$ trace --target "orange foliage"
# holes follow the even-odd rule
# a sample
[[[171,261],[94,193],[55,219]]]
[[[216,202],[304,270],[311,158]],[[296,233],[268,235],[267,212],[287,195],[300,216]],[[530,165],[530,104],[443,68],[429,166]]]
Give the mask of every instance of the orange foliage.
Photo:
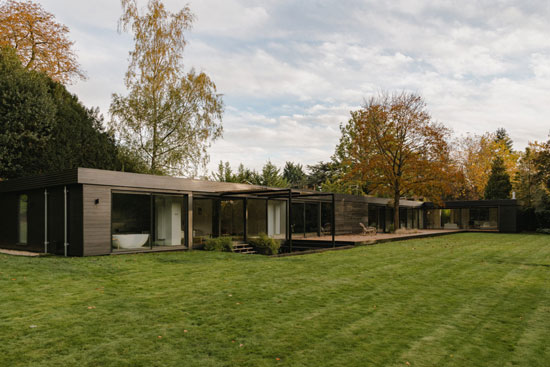
[[[477,200],[483,198],[485,188],[490,174],[493,161],[497,156],[502,157],[507,172],[513,180],[516,175],[517,169],[518,153],[509,150],[503,141],[496,141],[494,133],[487,133],[483,135],[470,135],[460,138],[455,144],[457,148],[454,153],[454,158],[463,177],[463,181],[457,197]]]
[[[360,177],[367,187],[369,192],[394,197],[394,208],[399,208],[399,198],[403,195],[425,196],[438,201],[449,189],[450,175],[455,173],[450,163],[449,148],[446,140],[450,131],[443,126],[432,121],[426,109],[423,99],[419,95],[404,93],[390,95],[382,94],[367,101],[361,110],[352,112],[348,124],[342,127],[342,137],[337,153],[344,157],[344,161],[351,169],[351,175],[355,178]],[[399,221],[399,211],[394,209],[394,223],[397,230]]]
[[[21,1],[9,0],[0,6],[0,46],[8,46],[14,48],[17,54],[26,68],[43,72],[56,81],[63,83],[68,83],[77,78],[85,79],[85,75],[76,60],[76,56],[72,48],[74,42],[70,41],[67,36],[69,31],[68,27],[55,21],[55,17],[40,6],[29,1]]]

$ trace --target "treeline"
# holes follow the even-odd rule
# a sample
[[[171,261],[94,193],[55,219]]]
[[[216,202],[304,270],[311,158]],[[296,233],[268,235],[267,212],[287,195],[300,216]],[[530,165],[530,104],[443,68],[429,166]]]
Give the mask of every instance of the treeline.
[[[240,183],[273,187],[287,188],[308,189],[320,191],[331,191],[331,182],[340,176],[339,166],[331,162],[320,162],[315,165],[307,165],[306,168],[301,164],[288,161],[283,168],[279,168],[268,160],[260,171],[244,167],[245,166],[241,163],[236,171],[233,170],[229,162],[220,161],[218,167],[217,171],[213,172],[210,178],[216,181]]]

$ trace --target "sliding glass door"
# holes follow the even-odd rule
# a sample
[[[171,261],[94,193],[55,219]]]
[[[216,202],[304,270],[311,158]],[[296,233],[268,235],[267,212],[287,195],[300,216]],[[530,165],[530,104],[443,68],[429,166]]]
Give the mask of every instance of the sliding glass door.
[[[124,193],[112,193],[111,227],[112,235],[112,251],[133,251],[146,250],[154,248],[169,248],[173,246],[186,246],[186,227],[187,219],[186,196],[180,195],[169,195],[146,193]]]

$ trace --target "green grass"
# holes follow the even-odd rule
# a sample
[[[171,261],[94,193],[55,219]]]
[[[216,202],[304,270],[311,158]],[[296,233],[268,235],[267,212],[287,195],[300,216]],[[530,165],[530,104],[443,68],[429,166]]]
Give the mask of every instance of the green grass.
[[[550,366],[550,236],[527,234],[464,234],[383,244],[349,250],[283,258],[205,252],[141,254],[86,258],[28,258],[0,255],[0,366],[376,366],[442,366]]]

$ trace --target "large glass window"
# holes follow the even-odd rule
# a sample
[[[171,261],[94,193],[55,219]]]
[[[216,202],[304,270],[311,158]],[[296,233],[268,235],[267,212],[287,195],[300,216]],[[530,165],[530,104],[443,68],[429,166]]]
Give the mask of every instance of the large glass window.
[[[229,236],[236,240],[242,240],[244,237],[244,205],[242,199],[235,200],[221,200],[221,236]]]
[[[268,204],[268,222],[267,220],[268,228],[268,235],[274,238],[282,239],[286,238],[286,210],[287,206],[285,201],[273,200],[269,200],[267,206]]]
[[[248,217],[247,228],[248,236],[257,236],[261,233],[267,233],[267,200],[259,199],[248,199],[247,202]]]
[[[368,205],[368,226],[371,227],[378,228],[378,211],[376,206],[372,205]]]
[[[319,229],[320,211],[320,207],[319,203],[305,203],[305,235],[309,237],[310,236],[318,236],[320,228]]]
[[[213,225],[215,217],[215,201],[212,199],[193,199],[193,244],[202,244],[209,238],[213,237],[214,231],[213,232],[214,226]]]
[[[304,203],[292,203],[291,226],[291,230],[293,234],[305,234],[304,209]]]
[[[322,227],[321,230],[321,234],[326,235],[331,235],[332,233],[332,219],[333,211],[332,202],[322,202],[321,205],[321,223]]]
[[[154,195],[153,197],[155,221],[153,246],[178,246],[185,245],[185,231],[186,215],[184,198],[180,196]]]
[[[154,247],[177,246],[185,245],[187,216],[185,196],[176,195],[161,195],[146,193],[112,193],[111,221],[112,233],[112,251],[148,250]]]
[[[130,194],[114,193],[112,196],[112,244],[113,250],[126,250],[139,249],[150,246],[151,222],[151,197],[147,194]]]
[[[28,242],[28,195],[24,194],[20,195],[19,194],[18,217],[18,243],[25,246]]]
[[[498,208],[470,208],[469,212],[470,212],[469,224],[470,228],[485,230],[498,230]]]

